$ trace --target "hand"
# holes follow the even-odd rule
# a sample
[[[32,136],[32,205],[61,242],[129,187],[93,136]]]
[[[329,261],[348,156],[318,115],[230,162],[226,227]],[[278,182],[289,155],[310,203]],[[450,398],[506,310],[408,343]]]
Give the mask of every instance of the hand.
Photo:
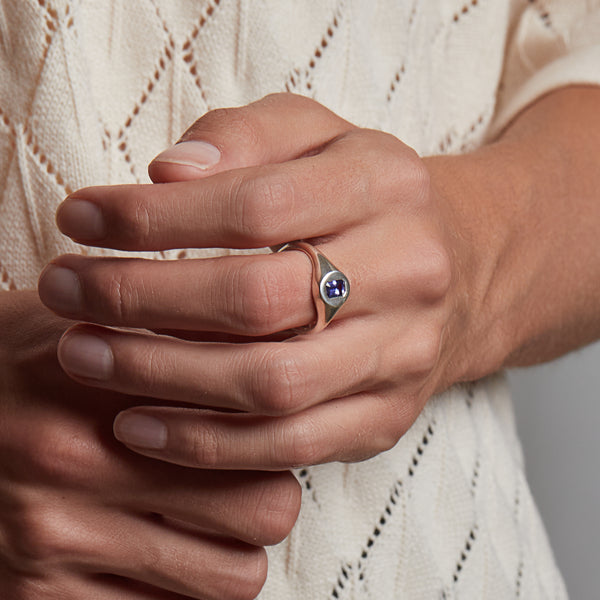
[[[331,324],[322,333],[297,336],[282,342],[269,337],[314,320],[309,259],[301,252],[166,262],[135,259],[60,257],[42,274],[39,289],[43,302],[61,315],[102,324],[181,332],[178,337],[78,325],[64,336],[58,353],[65,371],[82,383],[122,392],[199,405],[203,408],[137,407],[121,413],[114,424],[117,437],[137,452],[184,465],[203,468],[278,469],[337,460],[361,461],[393,446],[414,421],[431,395],[459,379],[457,357],[468,325],[470,283],[466,245],[460,237],[455,213],[432,183],[428,164],[392,135],[353,126],[309,99],[279,94],[243,108],[211,112],[199,120],[184,136],[185,143],[155,160],[149,171],[161,185],[90,188],[73,193],[57,212],[61,230],[79,242],[128,250],[156,250],[180,247],[260,248],[302,238],[317,246],[351,279],[352,295]],[[215,342],[223,333],[241,337],[246,343]],[[103,346],[103,363],[85,349]]]
[[[0,597],[12,600],[79,600],[87,597],[96,600],[150,600],[255,598],[266,577],[266,556],[260,545],[276,543],[289,533],[299,510],[299,486],[290,473],[274,473],[195,471],[151,460],[128,451],[111,436],[113,415],[137,401],[122,395],[82,386],[67,378],[56,360],[56,344],[70,323],[51,314],[39,301],[35,292],[6,292],[0,294],[0,369],[0,565]]]

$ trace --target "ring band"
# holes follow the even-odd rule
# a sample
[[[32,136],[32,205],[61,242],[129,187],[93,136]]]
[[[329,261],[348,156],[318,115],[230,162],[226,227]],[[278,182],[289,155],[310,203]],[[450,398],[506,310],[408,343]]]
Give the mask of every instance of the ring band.
[[[309,257],[312,267],[312,275],[311,288],[313,300],[317,316],[314,323],[294,330],[299,333],[318,332],[324,329],[347,300],[350,290],[350,283],[347,277],[332,264],[325,256],[309,243],[302,241],[295,241],[286,244],[280,248],[278,252],[293,250],[300,250]]]

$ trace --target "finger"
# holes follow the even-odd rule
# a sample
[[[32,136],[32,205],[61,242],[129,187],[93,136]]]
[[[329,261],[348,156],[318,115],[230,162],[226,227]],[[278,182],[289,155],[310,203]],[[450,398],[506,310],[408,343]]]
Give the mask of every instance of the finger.
[[[38,288],[42,301],[56,313],[70,318],[120,326],[193,331],[210,331],[245,336],[265,336],[314,323],[316,315],[312,292],[311,260],[302,252],[291,251],[280,254],[224,257],[197,260],[157,261],[137,259],[93,258],[70,255],[57,258],[42,274]],[[395,239],[380,239],[377,245],[371,244],[372,236],[378,234],[381,226],[378,219],[346,235],[338,236],[318,246],[350,280],[352,288],[351,294],[336,318],[375,313],[386,299],[393,298],[396,305],[414,301],[425,292],[438,298],[447,279],[439,277],[446,272],[439,243],[420,224],[409,221]]]
[[[190,600],[190,596],[167,591],[153,586],[119,576],[102,574],[85,577],[74,585],[72,595],[60,596],[61,600],[80,600],[84,598],[90,600]]]
[[[245,106],[211,111],[200,118],[185,132],[178,144],[157,156],[149,165],[149,174],[154,182],[180,181],[205,177],[221,171],[244,167],[288,161],[313,151],[331,139],[353,128],[353,126],[313,100],[297,95],[284,93],[271,95]]]
[[[254,545],[266,546],[279,543],[290,533],[300,510],[301,492],[298,482],[289,471],[274,473],[249,471],[239,472],[201,471],[185,469],[175,470],[173,465],[156,465],[152,470],[147,469],[140,475],[132,473],[127,480],[123,479],[119,489],[112,494],[115,506],[123,507],[133,514],[158,514],[190,524],[212,534],[236,539]]]
[[[123,516],[118,522],[117,534],[111,531],[100,537],[102,552],[92,563],[83,567],[90,573],[110,573],[191,598],[202,600],[221,600],[225,598],[255,598],[264,584],[267,566],[266,554],[262,548],[246,544],[206,536],[182,528],[178,530],[164,524],[159,520],[144,520]]]
[[[58,352],[61,365],[74,378],[86,384],[118,390],[122,392],[209,407],[273,415],[289,414],[336,397],[349,395],[376,386],[379,378],[387,382],[390,376],[380,358],[376,345],[385,341],[386,331],[380,332],[365,319],[330,327],[316,336],[302,336],[284,343],[227,344],[188,342],[172,338],[146,335],[133,332],[122,332],[86,325],[71,329],[61,341]],[[363,335],[361,352],[356,351],[355,340]]]
[[[47,575],[42,578],[24,577],[20,576],[14,583],[8,578],[3,581],[3,591],[7,594],[6,598],[59,598],[63,600],[113,600],[117,599],[122,600],[189,600],[189,596],[184,596],[117,576],[103,574],[94,576],[60,573]]]
[[[40,490],[34,493],[30,489],[30,495],[36,503],[11,518],[21,518],[20,529],[22,535],[14,538],[12,544],[18,544],[21,559],[15,567],[37,579],[53,573],[113,574],[192,598],[217,598],[236,597],[235,592],[247,591],[248,597],[253,598],[264,581],[266,559],[263,548],[224,538],[208,535],[186,524],[154,515],[143,516],[130,514],[105,504],[92,501],[84,496],[77,502],[66,502],[64,492],[51,492]]]
[[[52,521],[52,506],[66,506],[75,510],[82,502],[63,496],[75,489],[89,499],[86,504],[106,506],[133,514],[159,514],[192,524],[207,531],[259,545],[273,545],[287,536],[296,519],[300,504],[300,495],[296,479],[289,473],[270,474],[258,472],[220,472],[191,470],[150,460],[128,451],[113,438],[112,422],[117,411],[124,407],[122,403],[100,419],[89,418],[85,426],[62,415],[57,427],[55,414],[39,423],[40,413],[26,414],[20,420],[18,448],[7,448],[3,442],[3,451],[8,451],[19,477],[11,479],[13,486],[26,486],[30,480],[45,489],[39,511],[45,516],[34,522],[42,526],[47,520]],[[27,520],[22,518],[20,511],[10,511],[14,536],[23,537],[21,532],[27,528]],[[77,398],[83,410],[90,412],[90,405],[103,400],[99,395],[90,404],[87,394]],[[29,537],[43,539],[44,527],[40,531],[34,529]],[[50,498],[52,488],[56,490],[57,498]]]
[[[287,252],[281,254],[173,261],[159,261],[136,259],[90,258],[74,255],[61,256],[48,266],[41,275],[38,287],[41,300],[56,313],[76,319],[117,326],[195,330],[259,336],[306,325],[316,319],[311,290],[311,264],[301,252]]]
[[[224,414],[194,409],[155,407],[138,407],[126,410],[116,417],[114,429],[116,437],[126,445],[140,454],[186,466],[199,468],[280,470],[337,461],[355,462],[366,459],[391,448],[410,426],[418,414],[411,397],[399,398],[393,401],[375,394],[359,394],[319,405],[288,417],[259,417],[247,414]],[[152,423],[166,431],[159,444],[152,445],[135,435],[138,424]]]
[[[398,201],[400,182],[415,175],[415,154],[390,136],[377,132],[354,130],[333,141],[320,154],[284,163],[224,172],[200,181],[177,182],[162,185],[97,187],[78,190],[58,208],[57,223],[62,232],[78,242],[126,250],[162,250],[171,248],[194,247],[259,248],[298,239],[330,235],[364,222],[380,208],[381,203]]]
[[[26,545],[35,545],[44,539],[45,523],[54,521],[53,507],[64,507],[75,511],[82,505],[107,507],[137,515],[155,513],[192,524],[208,531],[260,545],[273,545],[287,536],[296,519],[300,504],[300,495],[297,481],[290,473],[232,472],[197,471],[146,459],[129,451],[114,439],[111,426],[115,414],[128,404],[117,403],[105,414],[94,413],[94,406],[105,401],[106,396],[81,394],[74,396],[85,416],[85,422],[71,414],[34,411],[27,411],[14,423],[18,436],[13,440],[2,439],[2,451],[11,467],[5,475],[15,489],[29,488],[32,481],[44,490],[34,504],[34,515],[40,514],[28,529],[30,520],[17,509],[5,513],[4,524],[10,518],[13,539],[24,539]],[[88,501],[79,500],[80,495]],[[23,535],[29,529],[32,533]]]

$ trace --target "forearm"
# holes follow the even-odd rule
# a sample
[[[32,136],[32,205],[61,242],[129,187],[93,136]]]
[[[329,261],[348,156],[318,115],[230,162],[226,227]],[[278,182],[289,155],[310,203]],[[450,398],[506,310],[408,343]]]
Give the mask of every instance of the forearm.
[[[441,188],[456,214],[463,246],[469,249],[459,266],[465,285],[464,292],[470,314],[464,355],[457,359],[458,371],[454,378],[466,380],[482,376],[502,366],[522,366],[550,360],[600,337],[600,88],[573,87],[557,91],[543,98],[518,116],[497,142],[469,155],[428,159],[435,184]]]

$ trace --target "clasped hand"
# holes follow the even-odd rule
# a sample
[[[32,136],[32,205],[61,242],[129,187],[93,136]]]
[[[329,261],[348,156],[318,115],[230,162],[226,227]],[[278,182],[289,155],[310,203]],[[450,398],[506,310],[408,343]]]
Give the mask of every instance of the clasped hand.
[[[300,501],[300,487],[290,472],[199,471],[149,459],[129,451],[112,436],[112,421],[117,411],[134,405],[138,398],[84,386],[68,378],[59,367],[55,351],[59,337],[71,323],[53,315],[40,303],[34,291],[15,291],[0,294],[0,453],[0,598],[8,600],[181,600],[193,598],[205,600],[254,599],[265,581],[267,569],[266,552],[259,546],[277,543],[287,536],[297,517]]]
[[[333,461],[360,461],[392,447],[415,420],[430,396],[458,380],[457,354],[468,320],[464,249],[453,209],[433,184],[426,161],[392,135],[353,126],[310,99],[282,93],[241,108],[212,111],[197,121],[174,149],[160,155],[149,167],[153,181],[162,184],[87,188],[74,193],[59,208],[57,219],[61,230],[79,243],[140,252],[185,247],[262,248],[304,238],[319,249],[348,276],[353,289],[349,299],[324,332],[291,336],[289,331],[314,321],[310,262],[302,252],[166,261],[121,258],[59,257],[43,272],[38,289],[43,302],[61,316],[87,322],[70,328],[59,345],[59,359],[67,374],[83,384],[165,401],[162,406],[136,406],[119,413],[114,426],[116,437],[138,453],[187,466],[204,468],[278,470]],[[120,329],[144,328],[147,332]]]

